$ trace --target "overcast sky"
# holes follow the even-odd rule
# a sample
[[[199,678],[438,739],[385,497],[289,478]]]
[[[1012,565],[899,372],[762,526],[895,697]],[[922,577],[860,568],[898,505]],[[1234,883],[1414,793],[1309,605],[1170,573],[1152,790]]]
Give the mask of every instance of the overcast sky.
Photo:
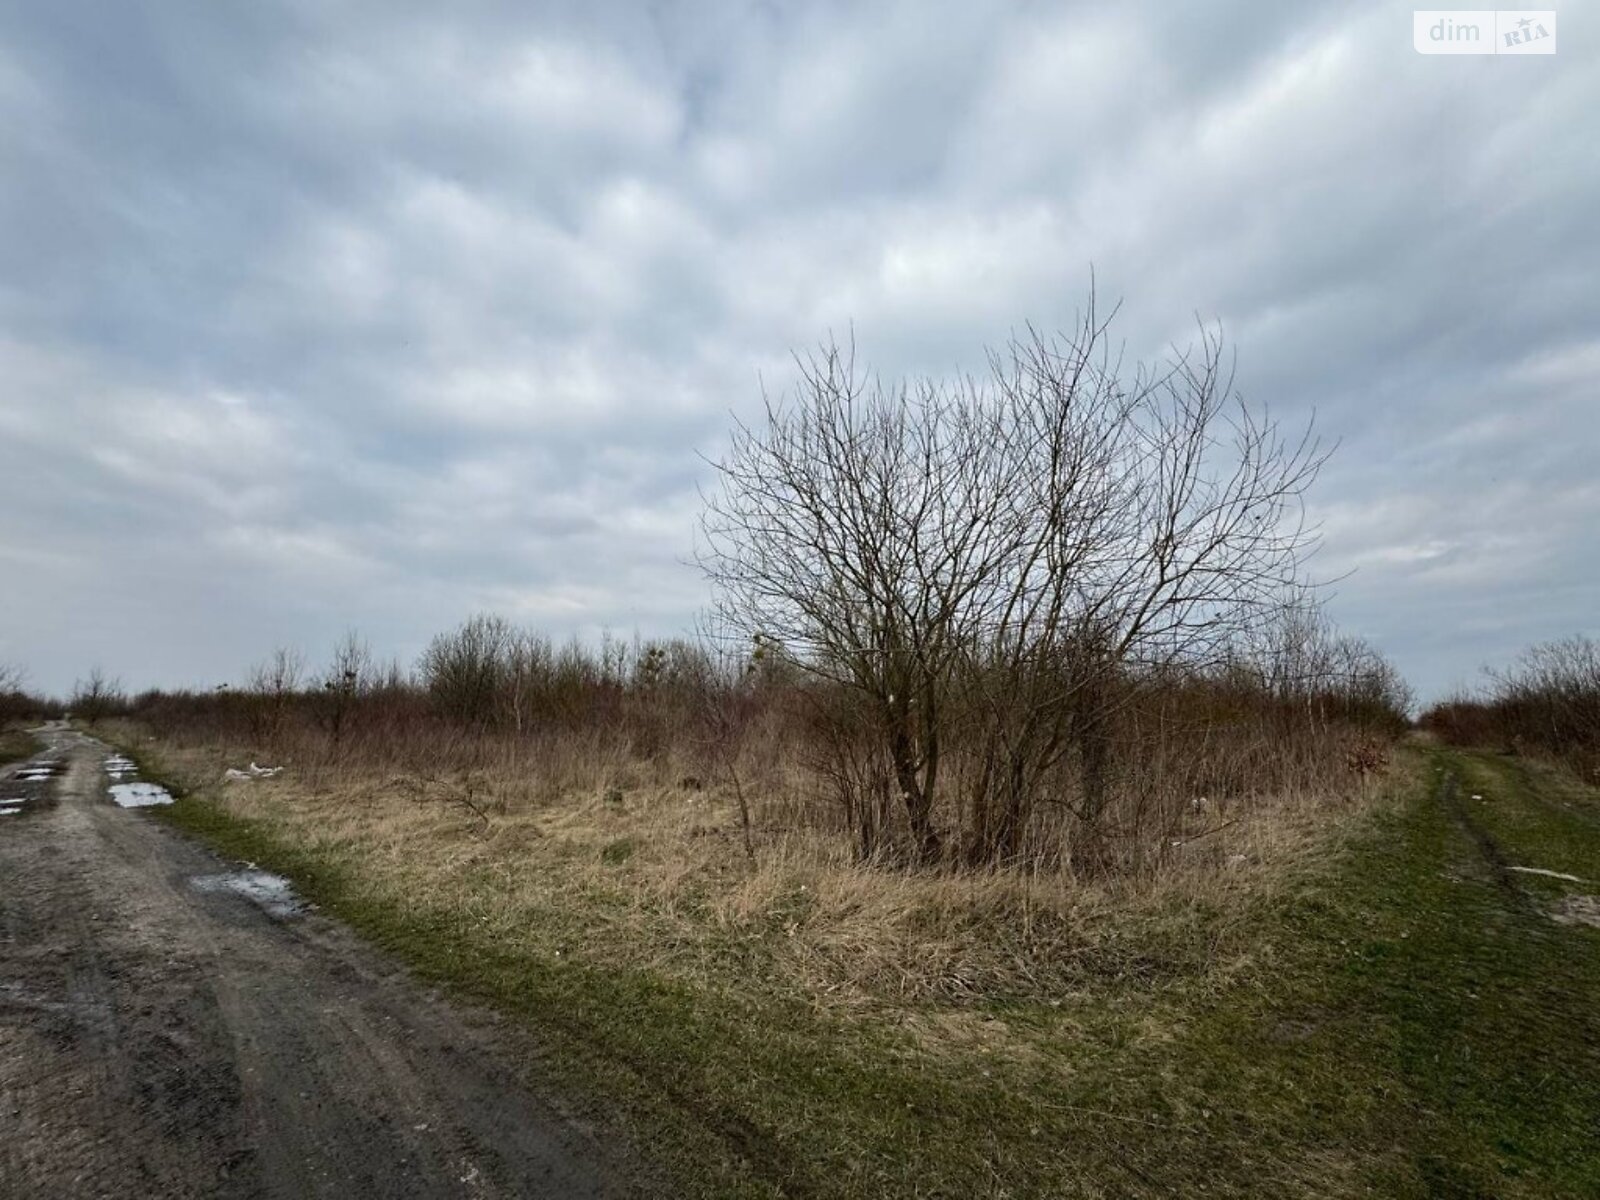
[[[132,686],[221,682],[284,642],[320,661],[346,627],[409,662],[430,634],[482,609],[564,633],[683,631],[707,597],[690,559],[703,454],[717,454],[730,419],[791,379],[788,351],[853,325],[862,357],[884,372],[960,370],[1019,324],[1068,322],[1090,278],[1125,303],[1122,333],[1139,352],[1219,319],[1238,351],[1241,391],[1343,443],[1310,499],[1327,532],[1321,570],[1341,575],[1331,614],[1390,654],[1426,694],[1466,680],[1533,639],[1600,628],[1600,152],[1599,5],[1566,5],[1555,57],[1420,57],[1411,46],[1411,9],[1394,4],[933,3],[534,4],[6,0],[0,26],[0,659],[26,663],[37,686],[62,690],[98,663]]]

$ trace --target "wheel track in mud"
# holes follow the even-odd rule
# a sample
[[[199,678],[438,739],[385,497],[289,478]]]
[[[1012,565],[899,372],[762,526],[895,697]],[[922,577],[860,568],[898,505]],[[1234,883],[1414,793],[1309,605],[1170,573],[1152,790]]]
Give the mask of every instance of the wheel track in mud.
[[[442,1002],[338,925],[315,915],[284,923],[232,893],[199,893],[188,881],[231,869],[213,855],[137,812],[115,808],[106,797],[102,744],[56,728],[41,758],[60,757],[66,770],[30,792],[24,811],[0,827],[0,1112],[13,1127],[0,1144],[0,1195],[96,1197],[537,1196],[609,1197],[636,1193],[626,1154],[578,1121],[526,1073],[538,1050],[492,1018]]]

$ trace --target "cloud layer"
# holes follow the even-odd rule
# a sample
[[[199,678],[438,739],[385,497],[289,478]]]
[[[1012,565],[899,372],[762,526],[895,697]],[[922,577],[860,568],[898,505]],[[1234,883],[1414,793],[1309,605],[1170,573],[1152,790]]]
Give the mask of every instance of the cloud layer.
[[[1222,321],[1240,355],[1240,389],[1343,443],[1312,499],[1327,531],[1323,570],[1341,575],[1332,610],[1433,693],[1533,639],[1592,627],[1600,597],[1596,393],[1600,367],[1600,163],[1590,145],[1600,94],[1593,33],[1572,9],[1556,57],[1419,57],[1410,46],[1410,12],[1389,5],[1233,3],[1174,15],[1166,5],[906,4],[412,5],[287,1],[243,7],[153,3],[13,5],[0,20],[0,579],[0,660],[26,661],[39,685],[61,689],[98,662],[134,685],[228,680],[279,642],[320,654],[348,625],[405,659],[436,629],[485,607],[562,632],[682,630],[705,598],[690,559],[697,488],[730,420],[789,379],[788,351],[853,327],[863,356],[885,372],[960,370],[1019,324],[1068,322],[1093,269],[1102,292],[1125,298],[1123,333],[1138,354],[1187,337],[1196,315]]]

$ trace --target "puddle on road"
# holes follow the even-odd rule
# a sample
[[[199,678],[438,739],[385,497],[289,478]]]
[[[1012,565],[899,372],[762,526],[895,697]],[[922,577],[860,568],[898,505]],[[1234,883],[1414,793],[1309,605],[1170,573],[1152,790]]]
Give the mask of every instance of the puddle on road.
[[[294,894],[288,880],[271,873],[256,869],[248,869],[225,874],[195,877],[190,884],[198,891],[210,893],[231,892],[252,902],[274,917],[285,918],[300,915],[305,911],[305,906]]]
[[[0,816],[20,814],[23,811],[21,798],[14,800],[10,800],[0,801]]]
[[[166,789],[156,784],[142,782],[113,784],[109,789],[111,797],[116,804],[124,808],[133,808],[172,804],[174,799]]]
[[[115,780],[119,780],[136,772],[136,766],[131,760],[119,755],[114,755],[105,760],[103,765],[108,774]]]

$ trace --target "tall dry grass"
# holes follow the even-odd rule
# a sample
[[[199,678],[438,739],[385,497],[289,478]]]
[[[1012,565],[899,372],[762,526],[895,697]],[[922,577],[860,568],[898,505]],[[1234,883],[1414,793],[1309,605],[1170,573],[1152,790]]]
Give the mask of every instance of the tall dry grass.
[[[886,850],[909,835],[896,829],[867,860],[836,787],[837,747],[806,684],[776,671],[721,676],[668,668],[647,648],[523,696],[520,720],[468,718],[395,671],[287,690],[144,695],[121,736],[146,739],[165,769],[238,816],[266,820],[284,839],[355,864],[372,887],[398,904],[435,903],[478,914],[486,930],[527,948],[701,980],[764,972],[828,1005],[1054,995],[1118,980],[1222,978],[1253,945],[1233,918],[1217,920],[1286,866],[1317,852],[1331,823],[1376,793],[1395,719],[1365,719],[1330,697],[1275,697],[1236,675],[1196,676],[1140,693],[1119,711],[1104,840],[1112,852],[1086,877],[1072,855],[1079,770],[1068,758],[1044,782],[1020,857],[1005,865],[971,869],[958,852],[932,868]],[[964,751],[957,746],[934,816],[944,829],[962,829]],[[225,783],[225,770],[255,763],[285,768],[273,779]]]
[[[531,739],[440,740],[410,747],[412,768],[385,759],[374,740],[358,740],[359,751],[330,756],[317,736],[300,731],[277,743],[283,775],[253,782],[223,782],[226,768],[269,757],[265,752],[171,727],[152,745],[164,768],[237,816],[267,821],[281,838],[355,864],[365,882],[397,904],[429,903],[478,913],[487,933],[538,952],[645,969],[703,984],[731,971],[765,973],[829,1006],[926,999],[954,1002],[1070,993],[1102,986],[1108,978],[1149,983],[1226,975],[1252,952],[1246,928],[1215,917],[1327,844],[1326,829],[1377,793],[1376,775],[1352,786],[1238,795],[1188,805],[1144,850],[1145,870],[1083,881],[1061,867],[928,870],[860,863],[847,832],[827,823],[830,810],[810,796],[806,767],[795,755],[754,755],[742,786],[754,800],[748,850],[732,781],[696,777],[693,755],[642,757],[621,743],[566,733]]]

